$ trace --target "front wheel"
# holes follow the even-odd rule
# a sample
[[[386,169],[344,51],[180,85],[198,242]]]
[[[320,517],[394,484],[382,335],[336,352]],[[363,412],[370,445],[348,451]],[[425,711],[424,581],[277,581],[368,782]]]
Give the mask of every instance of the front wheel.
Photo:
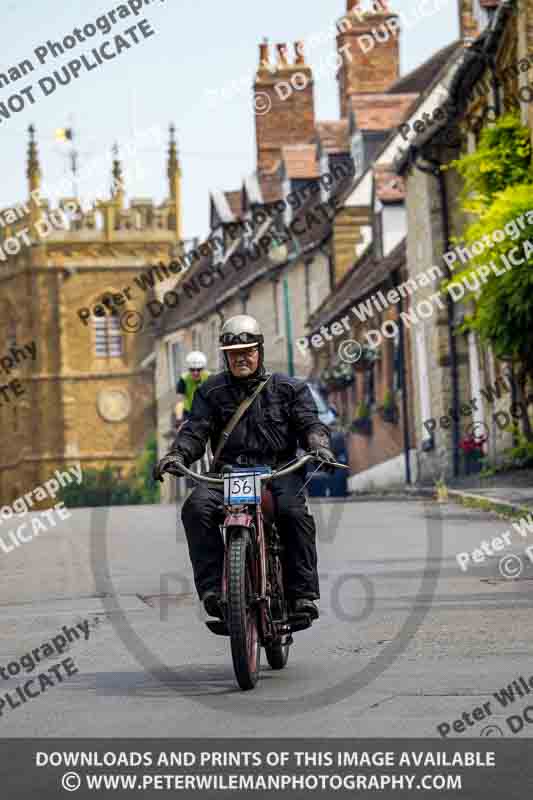
[[[253,558],[252,549],[248,529],[235,527],[228,532],[229,543],[228,554],[229,561],[227,593],[228,613],[228,621],[234,670],[240,689],[249,690],[254,688],[259,677],[260,655],[260,645],[258,631],[257,608],[250,603],[254,591],[251,569]]]

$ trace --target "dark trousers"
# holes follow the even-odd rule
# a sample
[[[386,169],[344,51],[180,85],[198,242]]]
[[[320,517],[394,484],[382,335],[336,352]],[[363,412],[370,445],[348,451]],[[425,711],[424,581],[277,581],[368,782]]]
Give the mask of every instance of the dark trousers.
[[[317,567],[316,532],[314,520],[308,509],[304,493],[297,494],[305,480],[297,472],[271,482],[272,492],[274,498],[276,522],[284,548],[284,566],[287,591],[290,600],[300,597],[319,599],[319,585]],[[185,502],[182,509],[182,519],[186,534],[196,587],[200,598],[208,589],[220,592],[222,583],[224,544],[218,526],[223,520],[223,489],[200,484],[194,489]]]

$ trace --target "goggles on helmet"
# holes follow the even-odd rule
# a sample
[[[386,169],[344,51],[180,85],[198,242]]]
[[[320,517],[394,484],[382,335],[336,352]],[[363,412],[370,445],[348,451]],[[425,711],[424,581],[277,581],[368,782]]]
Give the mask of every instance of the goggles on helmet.
[[[248,332],[242,332],[238,334],[228,333],[221,335],[219,340],[220,344],[223,349],[246,347],[257,345],[263,342],[263,338],[262,334],[255,334]]]

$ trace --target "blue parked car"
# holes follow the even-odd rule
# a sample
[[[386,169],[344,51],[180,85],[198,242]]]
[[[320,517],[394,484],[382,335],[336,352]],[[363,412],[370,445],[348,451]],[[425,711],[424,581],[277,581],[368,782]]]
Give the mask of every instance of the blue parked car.
[[[348,455],[345,434],[341,431],[335,430],[338,414],[332,406],[328,406],[317,385],[309,381],[306,381],[317,406],[320,421],[333,429],[331,435],[332,449],[338,463],[348,464]],[[337,469],[331,476],[321,471],[314,474],[307,485],[309,495],[313,497],[343,497],[348,495],[348,474],[346,470]],[[316,468],[316,464],[307,466],[308,476]]]

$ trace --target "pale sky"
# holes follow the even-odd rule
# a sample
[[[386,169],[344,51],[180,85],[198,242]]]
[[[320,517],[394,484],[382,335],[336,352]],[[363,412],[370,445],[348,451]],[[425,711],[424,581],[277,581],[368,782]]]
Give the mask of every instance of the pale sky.
[[[168,194],[166,175],[167,128],[170,121],[176,123],[182,172],[183,222],[185,238],[204,235],[208,228],[208,206],[210,189],[239,189],[243,177],[255,169],[255,139],[252,84],[258,61],[258,44],[267,36],[271,43],[304,41],[312,35],[330,33],[329,41],[306,48],[306,59],[315,71],[315,107],[317,119],[339,119],[337,87],[333,68],[323,67],[334,51],[334,23],[346,11],[346,1],[271,0],[267,3],[235,1],[220,3],[204,0],[145,0],[139,15],[120,18],[107,35],[100,32],[56,58],[49,55],[41,66],[34,52],[48,41],[61,41],[74,30],[121,6],[121,2],[72,0],[67,4],[62,0],[3,0],[1,73],[29,58],[36,70],[0,89],[0,104],[30,85],[35,99],[7,120],[0,116],[0,140],[2,144],[0,205],[4,207],[27,198],[25,171],[28,124],[36,125],[44,191],[67,174],[67,145],[54,141],[55,128],[73,125],[78,139],[80,169],[94,158],[103,162],[114,141],[130,142],[133,135],[155,127],[162,131],[163,142],[140,140],[139,151],[143,168],[136,176],[126,174],[128,195],[150,197],[159,202]],[[457,0],[390,0],[392,9],[408,14],[401,37],[401,72],[402,76],[458,37]],[[106,52],[115,52],[113,37],[122,33],[132,47],[93,70],[81,69],[78,79],[45,97],[37,82],[84,53],[94,63],[91,50],[108,38],[112,43]],[[134,35],[123,32],[145,18],[156,34],[145,39],[137,26],[134,32],[140,43],[133,44]],[[103,179],[108,184],[106,167],[85,185],[97,193]],[[416,9],[422,7],[428,15],[434,7],[441,9],[423,19]],[[218,95],[225,88],[226,100]]]

